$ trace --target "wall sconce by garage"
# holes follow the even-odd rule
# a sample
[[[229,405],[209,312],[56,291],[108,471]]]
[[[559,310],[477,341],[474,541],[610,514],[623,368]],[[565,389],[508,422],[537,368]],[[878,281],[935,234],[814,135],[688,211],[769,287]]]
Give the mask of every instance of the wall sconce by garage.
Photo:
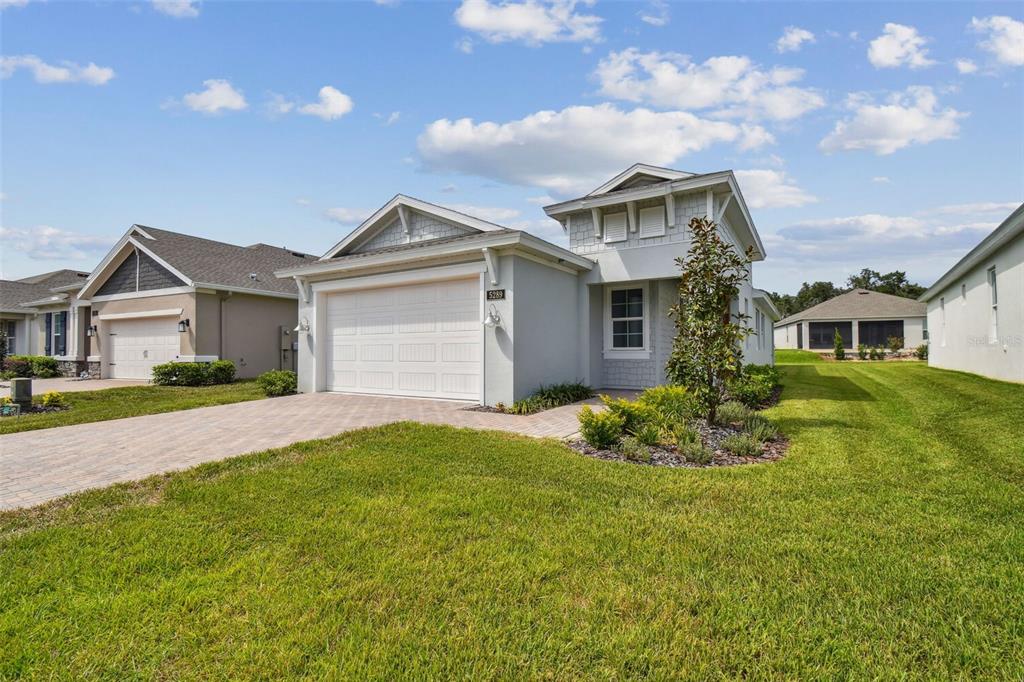
[[[295,328],[293,331],[307,333],[310,329],[308,318],[304,317]]]
[[[501,327],[501,318],[494,304],[491,304],[486,316],[483,321],[484,326],[490,328]]]
[[[93,337],[97,335],[98,330],[96,325],[91,325],[86,330],[86,337]]]
[[[182,333],[189,331],[190,327],[190,320],[187,318],[178,322],[178,331]]]

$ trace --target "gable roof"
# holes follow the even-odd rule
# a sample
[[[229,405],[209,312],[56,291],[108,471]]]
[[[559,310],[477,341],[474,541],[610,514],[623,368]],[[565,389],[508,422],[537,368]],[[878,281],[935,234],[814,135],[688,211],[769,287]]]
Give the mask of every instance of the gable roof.
[[[322,256],[320,260],[326,260],[346,254],[358,245],[373,237],[377,232],[392,224],[397,217],[405,223],[407,211],[414,211],[430,215],[442,220],[480,232],[488,232],[507,229],[501,226],[455,210],[401,194],[397,194]]]
[[[219,288],[235,291],[277,295],[296,296],[294,287],[276,278],[273,273],[280,268],[315,262],[314,256],[260,243],[249,246],[241,246],[147,226],[133,225],[111,250],[92,274],[80,293],[83,298],[92,295],[109,275],[106,271],[119,254],[129,247],[139,248],[191,287]]]
[[[22,280],[0,280],[0,312],[29,313],[34,312],[30,306],[24,306],[24,304],[51,296],[50,288],[44,284],[26,282]]]
[[[84,284],[90,273],[86,272],[68,269],[60,269],[62,270],[53,271],[23,278],[15,281],[24,283],[37,284],[42,284],[52,288],[62,287],[74,284]]]
[[[962,277],[968,272],[1019,235],[1024,233],[1024,202],[1012,212],[1000,225],[962,258],[919,297],[920,301],[927,302],[943,291],[953,282]]]
[[[661,181],[678,179],[695,176],[697,174],[641,163],[637,163],[615,176],[592,191],[586,196],[593,196],[623,189],[630,189],[634,187]]]
[[[775,326],[782,326],[802,320],[839,320],[925,317],[927,305],[914,299],[891,295],[858,288],[832,298],[777,322]]]

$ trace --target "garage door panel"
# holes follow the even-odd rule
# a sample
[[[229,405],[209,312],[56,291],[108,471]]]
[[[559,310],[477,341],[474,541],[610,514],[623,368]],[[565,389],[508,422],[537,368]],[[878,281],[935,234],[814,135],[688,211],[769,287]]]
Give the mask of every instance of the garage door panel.
[[[481,383],[479,365],[482,357],[479,314],[480,292],[478,278],[402,286],[377,290],[336,293],[327,297],[326,381],[328,390],[337,390],[412,396],[479,399]]]
[[[180,335],[177,329],[177,322],[173,317],[161,318],[128,319],[110,321],[108,328],[110,344],[109,369],[111,378],[151,379],[153,366],[175,360],[180,352]]]

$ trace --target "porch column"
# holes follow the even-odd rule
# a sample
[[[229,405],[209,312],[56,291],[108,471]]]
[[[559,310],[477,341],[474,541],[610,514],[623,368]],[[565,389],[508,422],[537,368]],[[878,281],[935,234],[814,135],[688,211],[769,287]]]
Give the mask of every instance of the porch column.
[[[855,352],[859,345],[859,321],[855,319],[851,320],[852,330],[852,348]]]

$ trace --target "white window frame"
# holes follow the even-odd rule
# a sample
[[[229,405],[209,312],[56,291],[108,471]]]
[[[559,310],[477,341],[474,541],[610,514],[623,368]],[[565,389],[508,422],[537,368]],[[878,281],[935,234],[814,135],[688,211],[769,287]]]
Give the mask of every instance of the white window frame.
[[[989,339],[990,343],[998,343],[999,338],[998,327],[998,284],[996,266],[994,265],[986,270],[986,279],[990,296],[990,324]]]
[[[650,207],[639,209],[639,236],[641,239],[666,236],[666,226],[665,207],[660,205],[658,206]],[[657,222],[648,221],[645,227],[645,215],[649,217],[652,216],[657,216]]]
[[[603,226],[602,224],[603,239],[604,243],[618,243],[627,241],[629,226],[626,212],[606,214],[602,217]],[[609,219],[621,220],[622,227],[621,230],[621,237],[612,233],[609,229]]]
[[[608,359],[630,359],[634,360],[649,359],[651,355],[650,320],[650,288],[647,282],[632,282],[619,285],[605,287],[604,314],[604,325],[603,358]],[[625,349],[613,347],[613,329],[611,313],[611,306],[612,292],[640,288],[643,293],[643,347]]]

